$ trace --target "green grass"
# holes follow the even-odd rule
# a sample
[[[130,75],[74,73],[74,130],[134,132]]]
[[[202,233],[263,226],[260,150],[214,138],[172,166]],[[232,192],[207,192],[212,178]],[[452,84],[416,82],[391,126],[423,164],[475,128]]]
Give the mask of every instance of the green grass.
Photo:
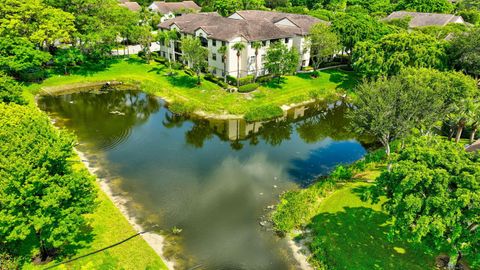
[[[106,250],[58,267],[57,269],[97,269],[101,270],[120,269],[168,269],[161,259],[149,245],[145,241],[140,235],[130,240],[119,245]],[[97,207],[94,213],[87,215],[91,229],[91,242],[87,241],[85,247],[74,251],[73,257],[81,256],[98,250],[104,248],[121,241],[137,233],[119,210],[104,192],[98,188]],[[60,261],[54,261],[45,265],[35,265],[31,264],[23,266],[22,269],[42,269],[51,266]],[[85,166],[76,158],[77,163],[76,168],[81,169]]]
[[[386,239],[389,228],[387,221],[388,217],[381,209],[380,204],[373,205],[360,199],[360,194],[370,184],[364,183],[351,183],[333,193],[322,201],[317,214],[309,225],[313,230],[314,238],[313,245],[321,245],[327,255],[327,260],[334,269],[354,269],[358,270],[385,269],[434,269],[435,256],[425,254],[420,246],[416,246],[400,241],[391,242]]]
[[[107,68],[95,67],[85,67],[75,71],[70,76],[53,75],[40,84],[32,84],[27,87],[31,93],[38,93],[41,89],[55,92],[64,90],[69,86],[81,86],[89,83],[111,81],[120,81],[139,85],[142,90],[155,94],[173,102],[186,102],[197,111],[201,111],[213,114],[235,114],[242,115],[259,107],[266,106],[278,106],[305,101],[315,97],[319,99],[333,98],[337,92],[350,91],[356,82],[355,74],[337,70],[331,70],[320,72],[320,76],[314,79],[305,74],[283,77],[280,82],[275,81],[261,87],[256,91],[247,95],[239,93],[228,93],[212,82],[203,80],[201,85],[196,85],[196,78],[191,77],[181,70],[174,76],[167,76],[167,67],[154,62],[147,64],[137,58],[130,59],[113,61]]]

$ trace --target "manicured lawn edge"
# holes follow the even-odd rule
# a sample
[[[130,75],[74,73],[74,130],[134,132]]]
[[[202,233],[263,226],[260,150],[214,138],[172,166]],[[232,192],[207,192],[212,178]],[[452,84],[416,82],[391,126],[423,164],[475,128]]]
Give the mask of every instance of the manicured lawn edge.
[[[116,205],[102,187],[97,177],[88,166],[88,161],[82,153],[76,151],[71,159],[75,169],[82,170],[89,170],[91,174],[95,177],[95,184],[97,188],[97,207],[92,214],[87,215],[92,232],[93,240],[84,247],[76,251],[72,258],[87,254],[109,246],[125,239],[139,232],[131,223],[128,218]],[[159,255],[142,236],[138,236],[128,241],[109,249],[64,265],[57,267],[59,269],[138,269],[169,269],[166,264]],[[28,102],[28,106],[36,106],[34,92],[24,88],[23,95]],[[50,267],[61,261],[54,261],[44,265],[37,265],[31,264],[23,265],[21,269],[42,269]],[[155,237],[162,237],[155,233]],[[144,237],[152,237],[150,234]]]
[[[318,78],[312,78],[307,74],[301,74],[283,77],[281,83],[271,82],[261,86],[255,91],[247,94],[237,93],[228,93],[217,85],[202,78],[202,85],[196,85],[196,78],[188,76],[183,70],[177,70],[175,76],[166,76],[166,67],[158,63],[153,62],[149,64],[144,63],[134,58],[126,60],[119,60],[113,63],[108,67],[98,70],[79,70],[68,76],[55,74],[39,84],[31,84],[27,88],[33,95],[40,94],[66,94],[91,87],[99,88],[109,82],[113,89],[122,88],[138,89],[165,99],[170,105],[179,103],[181,107],[188,108],[188,112],[205,118],[232,119],[248,118],[249,121],[265,120],[281,116],[280,109],[284,112],[286,107],[294,107],[308,102],[335,101],[339,99],[339,93],[345,93],[352,89],[356,82],[355,74],[337,70],[330,70],[322,72]]]

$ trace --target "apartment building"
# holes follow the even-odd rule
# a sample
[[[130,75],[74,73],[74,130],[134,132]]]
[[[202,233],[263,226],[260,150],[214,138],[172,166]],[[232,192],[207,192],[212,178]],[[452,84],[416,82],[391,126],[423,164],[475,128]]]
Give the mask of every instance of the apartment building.
[[[167,31],[175,29],[179,33],[179,38],[187,36],[194,36],[200,38],[202,45],[209,50],[208,64],[213,75],[220,76],[226,75],[237,76],[237,52],[231,48],[238,42],[244,43],[246,49],[242,51],[240,59],[240,78],[256,73],[256,60],[258,67],[258,75],[263,75],[269,72],[264,67],[266,51],[272,42],[283,42],[290,48],[294,47],[300,53],[300,60],[298,64],[298,69],[309,65],[310,57],[309,51],[306,47],[306,39],[312,26],[317,23],[327,23],[314,17],[302,15],[267,11],[250,10],[246,11],[239,11],[228,17],[223,17],[216,13],[203,13],[187,14],[162,22],[159,26],[160,31]],[[179,39],[168,44],[161,44],[160,52],[165,58],[170,54],[171,59],[181,59],[182,55]],[[223,59],[217,50],[222,46],[227,46],[226,63],[226,70],[224,66]],[[261,42],[262,47],[259,51],[258,58],[255,57],[255,51],[252,47],[252,42]]]

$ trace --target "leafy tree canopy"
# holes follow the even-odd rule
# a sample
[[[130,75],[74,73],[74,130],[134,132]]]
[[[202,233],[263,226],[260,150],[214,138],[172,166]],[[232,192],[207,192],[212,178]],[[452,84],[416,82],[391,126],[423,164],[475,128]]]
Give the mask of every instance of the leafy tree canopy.
[[[420,12],[437,13],[450,13],[455,9],[454,5],[450,1],[446,0],[401,0],[397,5],[397,10],[407,10]]]
[[[480,220],[480,156],[466,152],[462,146],[434,137],[419,137],[408,144],[396,157],[396,162],[389,171],[384,172],[377,180],[371,194],[374,201],[378,201],[381,196],[386,196],[386,201],[382,206],[391,216],[392,227],[391,236],[397,235],[412,241],[425,243],[434,251],[448,252],[450,256],[450,270],[454,267],[462,255],[473,254],[474,263],[479,263],[480,231],[478,227]]]
[[[84,215],[93,211],[96,194],[94,182],[85,170],[81,171],[73,170],[70,160],[73,154],[72,148],[74,141],[72,136],[53,127],[47,116],[30,106],[8,105],[0,104],[0,139],[3,143],[0,152],[0,242],[2,246],[14,248],[21,242],[27,239],[36,239],[43,261],[55,251],[64,251],[68,246],[80,244],[79,237],[83,234],[86,223]]]
[[[374,77],[392,75],[398,74],[402,68],[409,67],[430,67],[440,69],[444,69],[446,65],[447,56],[444,42],[439,41],[432,37],[424,34],[412,32],[414,33],[401,33],[388,35],[376,42],[372,41],[362,42],[358,43],[354,50],[352,61],[355,70],[365,77]]]
[[[26,38],[32,43],[42,47],[48,47],[54,44],[54,42],[68,42],[72,41],[71,37],[75,31],[74,22],[74,16],[69,13],[53,7],[46,5],[40,0],[7,0],[0,2],[0,36],[14,38],[22,37]]]
[[[27,38],[15,37],[16,38],[0,37],[0,69],[5,71],[9,75],[17,77],[24,73],[38,69],[41,67],[51,59],[51,55],[47,52],[41,51],[36,49],[34,44],[30,42]]]
[[[392,32],[391,28],[372,17],[368,15],[356,13],[350,14],[343,13],[336,16],[332,22],[332,28],[339,38],[347,53],[351,54],[352,50],[358,42],[373,40],[375,41]]]
[[[14,80],[10,77],[0,72],[0,102],[7,103],[14,103],[22,105],[26,103],[22,95],[22,87]]]
[[[279,78],[283,75],[294,72],[298,66],[299,60],[299,55],[297,51],[293,48],[289,50],[286,45],[282,42],[275,42],[270,45],[267,51],[266,58],[265,67],[270,73]]]
[[[462,70],[472,75],[476,78],[480,78],[480,28],[468,33],[457,34],[451,43],[450,54],[450,60],[453,64],[458,70]]]

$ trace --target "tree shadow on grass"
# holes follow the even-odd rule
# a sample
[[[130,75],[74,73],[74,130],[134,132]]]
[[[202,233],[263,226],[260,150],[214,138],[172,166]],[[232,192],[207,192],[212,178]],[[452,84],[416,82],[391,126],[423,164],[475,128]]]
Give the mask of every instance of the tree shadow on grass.
[[[337,69],[329,69],[331,70],[327,70],[321,71],[330,75],[329,80],[329,81],[334,83],[337,84],[337,89],[339,88],[347,90],[353,90],[353,88],[357,85],[358,81],[357,77],[354,73],[350,72],[341,71]]]
[[[52,252],[53,256],[50,258],[48,258],[46,262],[60,262],[77,255],[83,249],[90,246],[93,241],[95,236],[92,227],[89,225],[85,225],[80,229],[81,231],[75,239],[75,243],[67,244],[58,248],[58,249]],[[39,244],[37,238],[32,234],[24,240],[12,246],[6,248],[11,251],[13,255],[19,259],[19,265],[29,265],[34,259],[37,263],[37,257],[39,254]]]
[[[364,207],[345,207],[342,211],[334,213],[322,213],[314,217],[310,226],[313,230],[315,237],[314,242],[319,243],[325,250],[329,263],[336,269],[350,269],[363,270],[380,269],[384,270],[391,269],[432,269],[434,258],[425,254],[419,248],[407,243],[400,241],[395,241],[391,242],[387,240],[387,234],[390,226],[387,224],[388,216],[384,213]]]
[[[97,61],[87,61],[81,65],[73,69],[72,69],[71,73],[75,75],[88,76],[92,76],[97,73],[103,71],[107,69],[112,65],[117,63],[122,60],[115,58],[104,61],[101,60]]]
[[[149,70],[148,72],[151,73],[153,72],[157,74],[163,74],[165,70],[165,67],[163,66],[157,66],[159,67],[155,67]]]
[[[176,87],[191,88],[195,88],[197,85],[197,78],[191,77],[187,75],[178,75],[176,76],[165,76],[170,83],[174,86]]]
[[[285,77],[282,77],[278,78],[274,78],[270,81],[265,84],[265,87],[270,88],[276,89],[280,89],[283,88],[286,83],[286,79]]]

